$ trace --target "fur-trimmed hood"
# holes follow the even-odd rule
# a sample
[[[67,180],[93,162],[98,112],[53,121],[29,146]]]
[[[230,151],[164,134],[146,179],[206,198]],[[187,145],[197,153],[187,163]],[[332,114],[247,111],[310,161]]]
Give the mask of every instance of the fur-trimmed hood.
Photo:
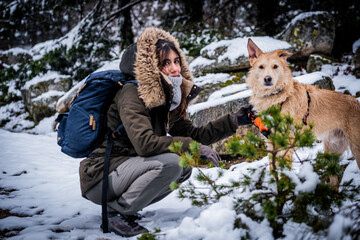
[[[169,33],[159,28],[149,27],[140,35],[136,43],[136,55],[135,62],[133,65],[133,69],[135,77],[138,82],[138,87],[139,97],[144,101],[146,108],[153,108],[165,104],[166,99],[163,86],[162,85],[162,78],[171,85],[171,81],[162,73],[158,67],[158,59],[156,53],[156,44],[159,39],[161,39],[173,42],[180,55],[182,65],[181,68],[181,73],[183,80],[181,87],[184,96],[188,96],[194,85],[193,80],[193,76],[183,53],[179,46],[178,41]],[[186,101],[184,98],[182,101]]]

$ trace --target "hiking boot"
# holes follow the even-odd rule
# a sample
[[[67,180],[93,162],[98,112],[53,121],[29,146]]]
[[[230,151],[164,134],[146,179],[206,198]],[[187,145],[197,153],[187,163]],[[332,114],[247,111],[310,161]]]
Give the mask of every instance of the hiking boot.
[[[134,219],[135,220],[141,220],[143,217],[144,216],[138,213],[136,213],[132,215],[128,215],[125,217],[129,217]],[[120,216],[121,214],[117,212],[112,211],[108,211],[107,213],[107,217],[110,218],[117,216]]]
[[[142,226],[137,223],[136,221],[139,217],[135,215],[125,215],[117,214],[116,216],[110,217],[108,219],[108,230],[117,234],[124,237],[131,237],[140,234],[144,232],[148,232],[148,230]]]

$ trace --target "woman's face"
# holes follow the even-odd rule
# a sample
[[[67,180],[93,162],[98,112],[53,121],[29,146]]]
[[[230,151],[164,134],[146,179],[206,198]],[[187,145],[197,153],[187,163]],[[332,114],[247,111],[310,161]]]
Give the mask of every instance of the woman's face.
[[[180,57],[172,50],[170,50],[169,54],[162,60],[161,67],[161,72],[168,76],[174,77],[178,77],[180,74],[181,70],[180,61]]]

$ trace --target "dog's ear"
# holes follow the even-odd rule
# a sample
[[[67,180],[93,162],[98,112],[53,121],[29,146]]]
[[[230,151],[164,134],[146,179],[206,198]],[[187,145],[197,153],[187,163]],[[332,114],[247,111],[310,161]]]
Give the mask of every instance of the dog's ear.
[[[278,56],[284,60],[285,62],[287,59],[287,57],[292,55],[294,54],[290,52],[285,50],[278,50],[276,51],[278,55]]]
[[[249,37],[247,47],[249,55],[249,58],[251,66],[253,66],[253,64],[256,59],[262,52]]]

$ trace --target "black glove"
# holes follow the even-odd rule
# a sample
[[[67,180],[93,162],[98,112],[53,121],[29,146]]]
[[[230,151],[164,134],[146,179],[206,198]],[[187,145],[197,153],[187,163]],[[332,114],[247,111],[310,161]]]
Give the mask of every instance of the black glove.
[[[221,160],[220,157],[217,152],[213,150],[209,147],[205,145],[201,145],[200,150],[201,158],[204,159],[208,159],[215,165],[213,166],[219,167],[219,161]]]
[[[249,104],[246,104],[240,107],[240,108],[233,116],[234,121],[237,126],[250,124],[252,123],[251,116],[248,114],[251,113],[252,113],[252,108],[253,106]]]

